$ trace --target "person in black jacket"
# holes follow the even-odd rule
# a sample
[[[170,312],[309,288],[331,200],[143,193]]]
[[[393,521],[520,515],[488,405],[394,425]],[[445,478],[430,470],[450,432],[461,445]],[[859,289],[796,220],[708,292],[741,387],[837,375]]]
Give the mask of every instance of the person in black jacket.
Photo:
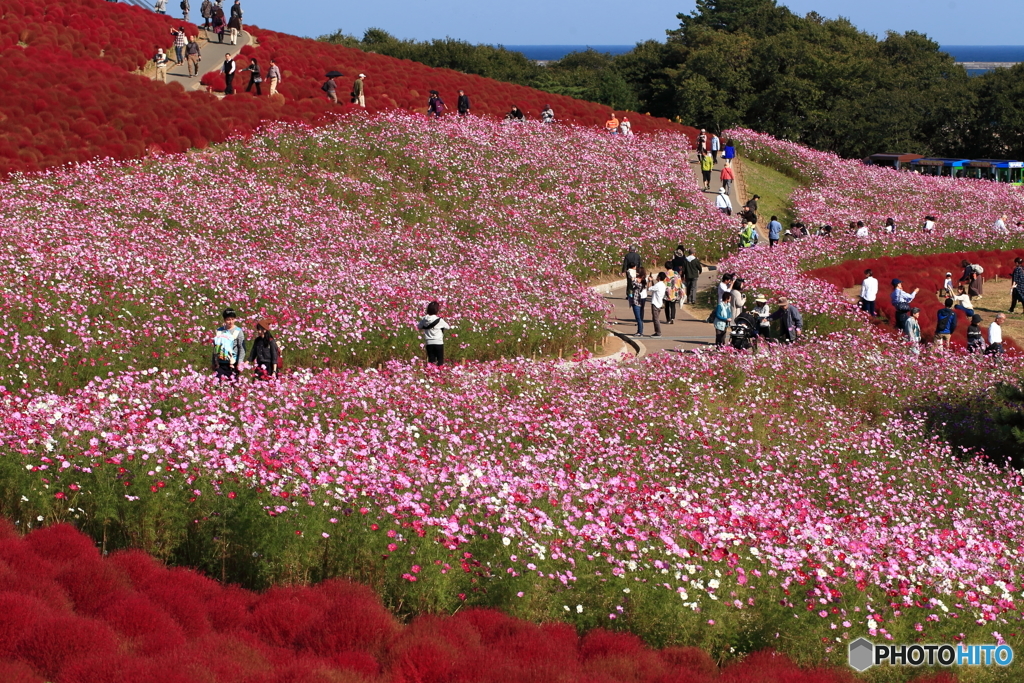
[[[688,249],[683,271],[686,287],[687,303],[692,305],[696,303],[695,297],[696,293],[698,279],[703,270],[703,265],[694,254],[692,249]]]
[[[249,360],[253,365],[254,376],[258,379],[268,379],[277,374],[280,360],[280,351],[269,328],[269,323],[263,319],[256,323],[255,330],[255,337],[250,353]]]
[[[463,90],[458,90],[457,111],[460,116],[467,116],[470,111],[470,100]]]
[[[626,276],[627,300],[630,295],[631,279],[629,273],[630,269],[638,269],[642,264],[640,256],[637,252],[636,247],[631,245],[628,249],[623,261],[620,274]]]
[[[674,252],[671,262],[671,268],[677,272],[682,277],[684,277],[686,258],[686,250],[683,244],[679,244]]]

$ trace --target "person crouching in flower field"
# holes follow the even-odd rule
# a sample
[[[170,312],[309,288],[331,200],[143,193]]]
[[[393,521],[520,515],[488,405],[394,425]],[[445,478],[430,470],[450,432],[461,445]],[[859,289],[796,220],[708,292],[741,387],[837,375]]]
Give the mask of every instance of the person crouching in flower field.
[[[253,364],[253,371],[256,379],[269,379],[277,374],[280,360],[280,350],[269,328],[269,322],[260,319],[255,326],[255,336],[248,360]]]
[[[239,374],[246,353],[245,334],[243,330],[236,325],[236,314],[233,309],[229,308],[223,311],[224,323],[215,331],[212,367],[220,378],[234,378]]]
[[[417,323],[417,328],[422,331],[425,345],[428,363],[440,366],[444,364],[444,329],[450,329],[450,325],[442,318],[438,316],[439,308],[439,302],[433,301],[428,304],[425,316]]]

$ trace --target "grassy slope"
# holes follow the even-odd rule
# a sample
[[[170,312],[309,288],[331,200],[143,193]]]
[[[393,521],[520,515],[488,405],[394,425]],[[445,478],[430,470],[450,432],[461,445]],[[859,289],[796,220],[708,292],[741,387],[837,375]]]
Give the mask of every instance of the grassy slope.
[[[759,223],[766,226],[771,215],[777,215],[786,228],[794,218],[793,209],[790,197],[793,191],[803,184],[779,171],[748,159],[741,159],[740,164],[740,171],[746,190],[746,195],[743,200],[754,194],[760,195],[759,206]]]

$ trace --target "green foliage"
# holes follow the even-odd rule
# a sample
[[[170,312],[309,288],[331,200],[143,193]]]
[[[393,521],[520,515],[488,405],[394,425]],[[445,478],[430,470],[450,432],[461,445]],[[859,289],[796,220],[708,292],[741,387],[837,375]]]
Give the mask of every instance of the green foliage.
[[[986,392],[980,392],[973,388],[969,388],[959,395],[938,397],[927,407],[931,416],[932,427],[952,443],[967,450],[974,450],[983,447],[987,455],[1001,464],[1008,464],[1017,469],[1024,469],[1024,383],[1017,385],[1003,383]]]

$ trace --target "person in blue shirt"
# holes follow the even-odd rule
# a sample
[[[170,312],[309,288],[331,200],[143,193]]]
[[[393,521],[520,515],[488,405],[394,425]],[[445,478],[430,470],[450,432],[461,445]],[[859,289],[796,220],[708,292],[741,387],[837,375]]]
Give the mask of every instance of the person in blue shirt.
[[[910,293],[906,292],[903,288],[901,279],[893,279],[891,282],[893,289],[891,296],[891,302],[895,310],[895,325],[898,330],[903,331],[910,313],[910,304],[914,299],[919,290],[919,288]]]
[[[780,239],[782,230],[782,225],[779,221],[777,216],[772,215],[768,227],[768,234],[770,247],[773,248]]]
[[[946,298],[944,302],[945,307],[937,312],[937,320],[935,336],[936,344],[940,350],[945,351],[951,350],[950,341],[951,336],[955,331],[957,324],[957,318],[956,313],[953,307],[955,301],[951,298]]]

